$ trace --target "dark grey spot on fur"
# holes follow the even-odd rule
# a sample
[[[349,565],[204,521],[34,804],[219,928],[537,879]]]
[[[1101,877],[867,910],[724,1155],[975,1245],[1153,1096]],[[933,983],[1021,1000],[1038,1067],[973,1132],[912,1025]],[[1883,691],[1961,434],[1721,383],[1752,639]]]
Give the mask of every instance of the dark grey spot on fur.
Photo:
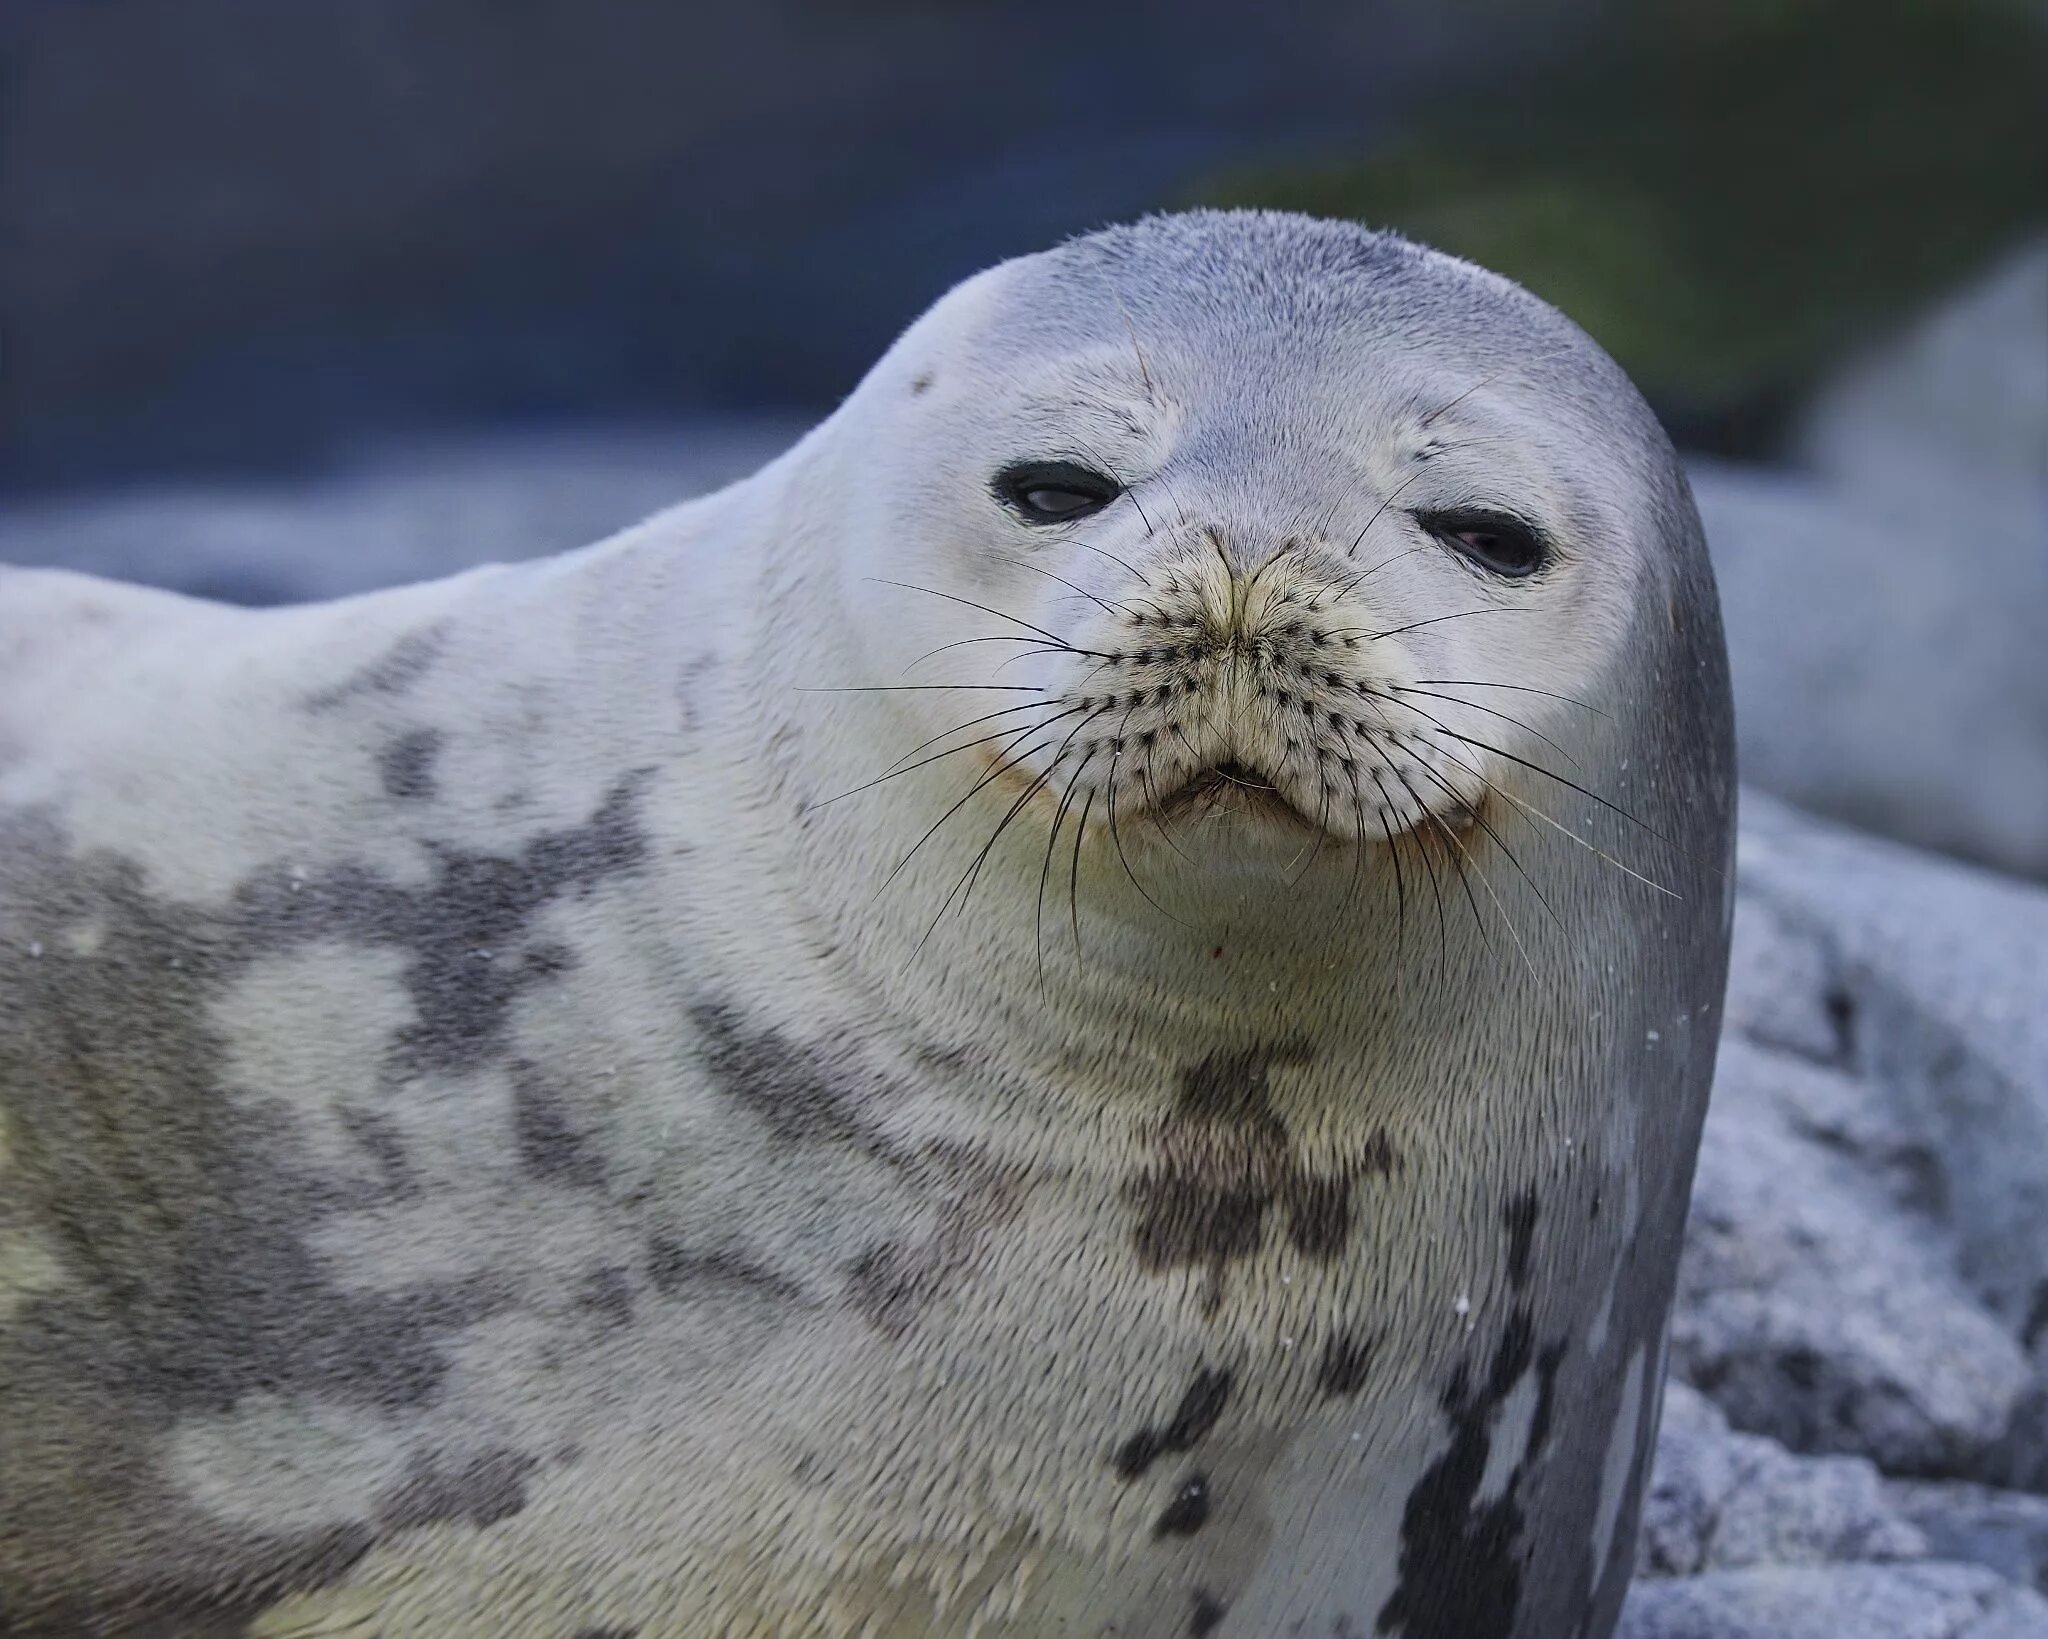
[[[972,1267],[975,1250],[987,1232],[1014,1212],[1021,1183],[975,1149],[949,1142],[899,1143],[880,1126],[879,1113],[898,1098],[898,1090],[845,1047],[795,1043],[775,1030],[750,1030],[728,1006],[704,1003],[692,1010],[713,1087],[756,1120],[778,1146],[815,1146],[850,1151],[889,1171],[932,1202],[934,1226],[930,1232],[903,1242],[873,1242],[845,1264],[845,1297],[850,1306],[886,1336],[900,1336],[953,1276]]]
[[[1277,1216],[1296,1252],[1321,1262],[1336,1258],[1348,1242],[1353,1224],[1352,1190],[1362,1178],[1384,1175],[1398,1164],[1391,1146],[1380,1132],[1349,1162],[1332,1172],[1310,1171],[1296,1155],[1286,1126],[1272,1105],[1269,1080],[1271,1065],[1305,1058],[1299,1047],[1271,1047],[1211,1056],[1183,1075],[1178,1100],[1156,1133],[1157,1162],[1126,1185],[1125,1197],[1136,1210],[1133,1238],[1141,1266],[1153,1273],[1187,1266],[1210,1271],[1203,1307],[1211,1314],[1220,1306],[1225,1269],[1261,1250],[1269,1218]]]
[[[399,639],[382,657],[362,668],[337,685],[307,695],[302,703],[304,709],[315,714],[329,712],[361,697],[400,697],[426,673],[445,649],[448,633],[446,623],[439,623]]]
[[[1378,1632],[1408,1639],[1462,1639],[1469,1634],[1514,1632],[1531,1547],[1525,1537],[1521,1492],[1525,1477],[1546,1448],[1554,1414],[1555,1377],[1566,1346],[1560,1341],[1537,1353],[1530,1310],[1517,1307],[1498,1340],[1484,1380],[1474,1384],[1469,1366],[1461,1362],[1444,1391],[1441,1404],[1453,1431],[1449,1450],[1427,1469],[1405,1501],[1397,1586],[1378,1616]],[[1533,1366],[1539,1390],[1526,1450],[1497,1497],[1483,1503],[1478,1496],[1490,1455],[1495,1420],[1516,1386]]]
[[[28,1162],[22,1169],[27,1208],[59,1245],[64,1263],[92,1285],[121,1341],[59,1329],[48,1334],[49,1364],[82,1351],[82,1369],[123,1398],[152,1401],[178,1411],[227,1409],[250,1388],[290,1388],[388,1407],[415,1404],[433,1393],[444,1368],[432,1336],[479,1320],[504,1301],[475,1280],[385,1293],[347,1293],[305,1239],[321,1213],[343,1203],[317,1173],[280,1105],[224,1097],[225,1044],[208,1021],[210,1004],[254,959],[289,942],[276,928],[247,918],[243,904],[215,912],[152,897],[133,862],[103,857],[74,861],[53,830],[19,818],[0,824],[0,905],[37,905],[40,915],[97,919],[105,937],[90,956],[52,947],[24,973],[0,973],[13,1017],[0,1038],[0,1088]],[[357,1118],[353,1130],[387,1161],[404,1164],[378,1123]]]
[[[632,1627],[590,1627],[577,1630],[570,1639],[638,1639],[638,1630]]]
[[[338,1106],[335,1112],[337,1119],[352,1139],[364,1149],[384,1176],[386,1192],[394,1196],[413,1194],[417,1185],[404,1145],[400,1127],[392,1117],[382,1112],[356,1106]]]
[[[1197,1472],[1183,1482],[1155,1523],[1154,1536],[1192,1536],[1207,1522],[1211,1507],[1210,1491],[1206,1476]]]
[[[621,1325],[631,1321],[634,1310],[634,1287],[628,1270],[622,1265],[606,1265],[593,1270],[585,1277],[576,1301],[579,1307],[595,1315],[606,1325]]]
[[[309,1089],[228,1086],[230,1044],[214,1022],[219,1000],[261,960],[313,937],[349,937],[351,906],[318,880],[302,884],[309,903],[292,912],[284,872],[269,872],[221,905],[194,905],[156,894],[139,863],[106,853],[79,855],[47,816],[0,814],[0,923],[94,924],[101,938],[86,952],[52,939],[37,958],[0,944],[0,1088],[14,1154],[6,1208],[46,1238],[70,1280],[16,1311],[0,1340],[0,1578],[18,1600],[22,1566],[33,1567],[34,1597],[92,1612],[94,1600],[194,1617],[171,1631],[206,1632],[218,1612],[244,1612],[336,1574],[370,1545],[364,1530],[313,1537],[231,1530],[166,1489],[153,1462],[165,1429],[187,1415],[229,1412],[253,1391],[400,1412],[432,1401],[447,1372],[444,1339],[507,1307],[510,1291],[485,1274],[374,1291],[345,1285],[316,1239],[330,1215],[406,1189],[411,1179],[397,1129],[372,1110],[339,1111],[343,1125],[384,1176],[374,1196],[336,1176],[308,1147],[287,1097]]]
[[[1509,1243],[1507,1268],[1512,1288],[1518,1292],[1526,1290],[1530,1278],[1535,1231],[1539,1210],[1539,1199],[1536,1189],[1532,1186],[1510,1199],[1505,1214]]]
[[[868,1248],[851,1262],[847,1270],[849,1293],[854,1306],[887,1335],[900,1335],[914,1311],[922,1269],[917,1254],[899,1245],[883,1243]]]
[[[1318,1369],[1317,1384],[1324,1393],[1333,1396],[1349,1397],[1360,1391],[1368,1381],[1375,1350],[1373,1343],[1348,1332],[1340,1332],[1330,1338]]]
[[[474,1071],[505,1055],[509,1009],[526,990],[568,969],[574,958],[562,945],[527,942],[531,922],[544,907],[643,866],[650,846],[635,814],[636,799],[651,770],[638,770],[619,781],[584,824],[534,837],[513,854],[489,854],[436,845],[432,880],[423,888],[401,887],[356,866],[344,865],[296,883],[277,872],[252,880],[237,895],[225,952],[244,959],[315,937],[336,937],[371,946],[397,946],[409,956],[402,979],[416,1017],[395,1035],[387,1056],[387,1073],[400,1082],[424,1073]]]
[[[933,383],[933,376],[929,371],[920,373],[911,381],[911,391],[913,395],[921,395],[928,391]]]
[[[1221,1417],[1231,1395],[1232,1379],[1228,1370],[1202,1368],[1183,1395],[1171,1419],[1165,1425],[1146,1427],[1123,1442],[1112,1459],[1116,1473],[1127,1482],[1141,1477],[1158,1457],[1167,1453],[1186,1454],[1207,1435]]]
[[[783,1303],[802,1301],[805,1293],[796,1281],[727,1247],[693,1252],[668,1239],[656,1237],[649,1242],[647,1273],[657,1291],[666,1296],[694,1293],[700,1295],[719,1288],[749,1292]]]
[[[510,1450],[496,1450],[475,1457],[458,1467],[439,1467],[416,1460],[406,1479],[379,1501],[378,1516],[382,1526],[395,1530],[443,1522],[466,1522],[482,1529],[519,1513],[526,1505],[525,1482],[538,1460]]]
[[[522,1170],[535,1181],[578,1187],[601,1188],[607,1178],[604,1159],[588,1136],[572,1127],[567,1115],[568,1104],[553,1085],[530,1064],[520,1063],[512,1068],[514,1133]]]
[[[717,657],[710,653],[699,653],[684,662],[677,671],[674,691],[679,715],[678,727],[685,740],[693,740],[701,731],[704,720],[703,706],[706,684],[718,669]]]
[[[1191,1608],[1187,1632],[1194,1639],[1201,1639],[1217,1630],[1227,1613],[1228,1607],[1207,1589],[1198,1588],[1191,1594]]]
[[[207,1521],[209,1529],[165,1544],[158,1567],[176,1567],[170,1574],[125,1575],[125,1567],[106,1573],[78,1592],[48,1595],[11,1577],[0,1600],[0,1634],[19,1639],[67,1639],[71,1636],[104,1635],[128,1639],[241,1639],[268,1607],[294,1594],[307,1593],[340,1582],[374,1545],[376,1533],[367,1525],[344,1526],[299,1537],[256,1537],[232,1542],[234,1561],[221,1557],[228,1544],[217,1521]],[[73,1573],[85,1559],[77,1553]]]
[[[718,1088],[766,1128],[777,1142],[848,1145],[880,1155],[888,1148],[857,1113],[857,1101],[847,1086],[852,1067],[836,1065],[813,1049],[798,1046],[773,1030],[745,1031],[733,1011],[713,1003],[693,1008],[692,1017],[702,1037],[706,1066]]]
[[[417,729],[394,738],[377,753],[377,765],[381,783],[386,795],[399,800],[430,799],[437,790],[434,768],[445,737],[435,729]]]

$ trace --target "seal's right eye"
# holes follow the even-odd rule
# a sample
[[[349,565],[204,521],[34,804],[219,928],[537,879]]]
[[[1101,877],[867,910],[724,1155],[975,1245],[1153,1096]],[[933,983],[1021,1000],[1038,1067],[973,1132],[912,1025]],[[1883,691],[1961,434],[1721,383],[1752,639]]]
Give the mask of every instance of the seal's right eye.
[[[1122,492],[1117,481],[1071,461],[1021,463],[998,472],[991,485],[997,499],[1034,525],[1070,522],[1102,510]]]

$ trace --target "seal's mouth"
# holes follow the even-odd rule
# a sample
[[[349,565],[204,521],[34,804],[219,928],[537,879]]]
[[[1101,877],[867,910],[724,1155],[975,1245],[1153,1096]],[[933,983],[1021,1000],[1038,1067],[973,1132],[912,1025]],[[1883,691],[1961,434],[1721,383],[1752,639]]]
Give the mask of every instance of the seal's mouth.
[[[1272,819],[1294,825],[1311,824],[1263,772],[1232,759],[1199,769],[1156,804],[1162,818],[1219,816]]]

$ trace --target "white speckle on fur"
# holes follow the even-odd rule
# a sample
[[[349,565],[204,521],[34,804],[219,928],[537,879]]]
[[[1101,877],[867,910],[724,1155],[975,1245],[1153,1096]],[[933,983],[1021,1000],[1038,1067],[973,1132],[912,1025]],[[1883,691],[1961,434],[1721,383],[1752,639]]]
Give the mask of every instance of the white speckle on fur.
[[[9,1320],[16,1310],[36,1295],[62,1285],[64,1278],[63,1267],[42,1237],[31,1232],[23,1231],[0,1236],[0,1323]],[[4,1151],[0,1151],[0,1160],[4,1160]]]
[[[1503,1494],[1515,1471],[1526,1457],[1536,1411],[1541,1394],[1541,1386],[1534,1370],[1525,1370],[1510,1391],[1499,1411],[1475,1502],[1478,1506],[1490,1503]]]
[[[38,940],[32,940],[28,946],[28,954],[31,959],[39,959],[43,952],[42,943]]]
[[[108,930],[104,920],[96,916],[79,921],[66,928],[59,939],[62,947],[75,957],[89,958],[97,954],[104,945]]]
[[[1588,1354],[1597,1358],[1604,1350],[1609,1335],[1616,1290],[1615,1285],[1610,1284],[1602,1295],[1599,1307],[1595,1312],[1588,1333]]]
[[[190,1418],[170,1433],[166,1458],[168,1475],[188,1499],[219,1518],[268,1530],[304,1531],[357,1521],[371,1512],[376,1495],[405,1477],[409,1441],[405,1427],[369,1412],[257,1393],[246,1398],[230,1413]]]

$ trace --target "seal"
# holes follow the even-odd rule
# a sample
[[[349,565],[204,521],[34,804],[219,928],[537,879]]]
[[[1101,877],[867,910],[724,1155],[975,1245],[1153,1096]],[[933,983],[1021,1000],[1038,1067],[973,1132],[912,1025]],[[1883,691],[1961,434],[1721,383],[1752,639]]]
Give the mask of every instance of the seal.
[[[757,475],[576,554],[323,605],[252,613],[52,572],[0,574],[0,1586],[13,1633],[595,1635],[1607,1635],[1617,1616],[1661,1397],[1667,1308],[1718,1028],[1729,924],[1732,750],[1719,617],[1694,508],[1663,432],[1613,363],[1561,316],[1502,279],[1391,236],[1280,214],[1187,214],[1113,229],[968,279],[912,327],[829,420]]]

